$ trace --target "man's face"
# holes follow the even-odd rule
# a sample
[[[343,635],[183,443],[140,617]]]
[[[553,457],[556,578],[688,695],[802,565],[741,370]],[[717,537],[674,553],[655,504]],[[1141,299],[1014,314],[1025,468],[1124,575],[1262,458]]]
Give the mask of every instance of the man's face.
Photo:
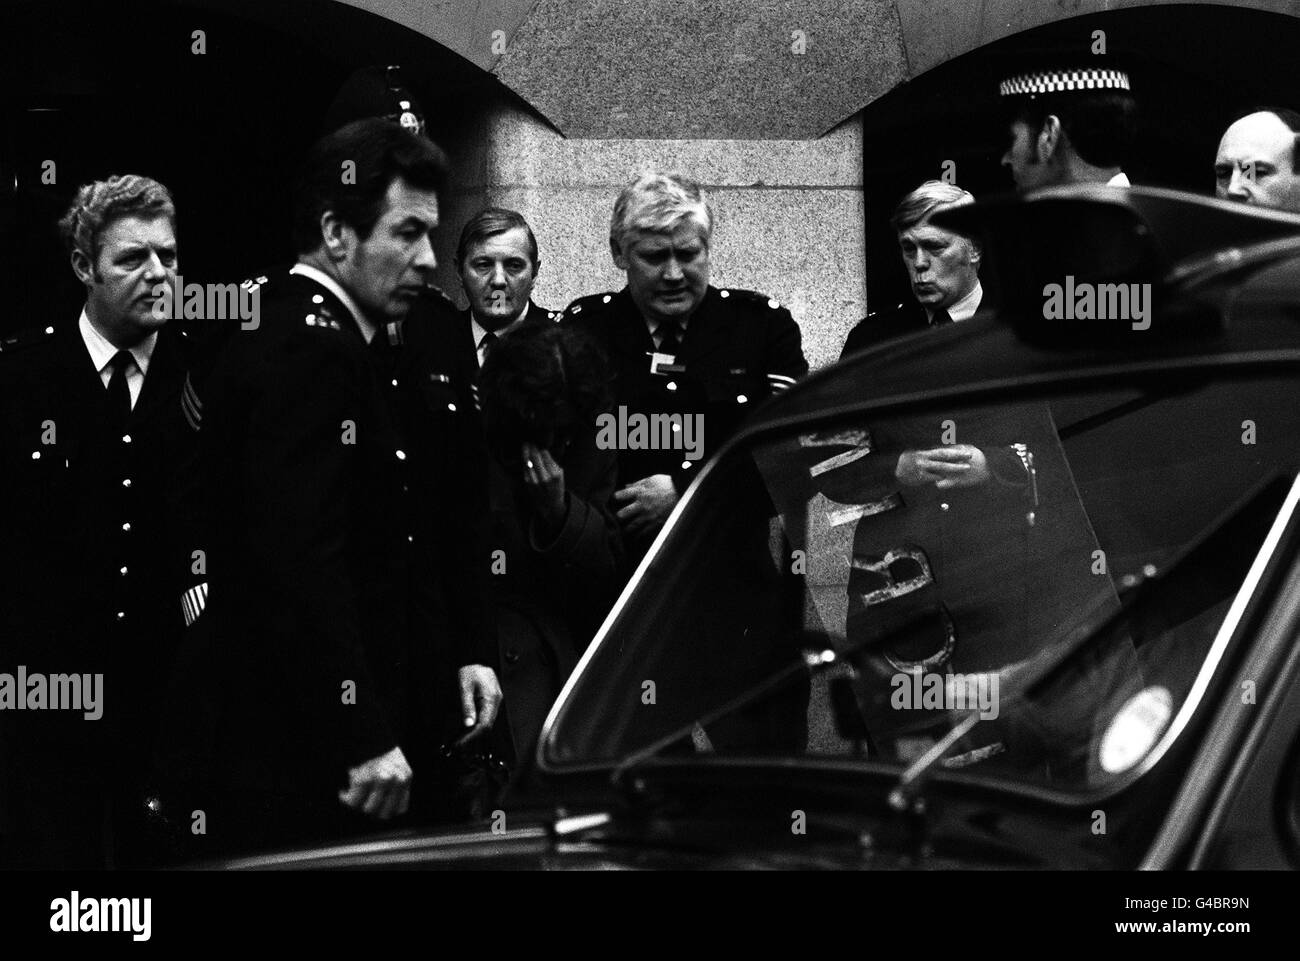
[[[1011,123],[1009,132],[1010,144],[1001,159],[1001,165],[1009,167],[1017,190],[1024,192],[1051,185],[1055,179],[1054,169],[1042,155],[1038,142],[1038,134],[1025,121],[1017,120]]]
[[[1296,135],[1276,115],[1269,112],[1258,112],[1236,121],[1225,132],[1220,143],[1215,162],[1216,196],[1222,199],[1300,212],[1300,175],[1293,170],[1293,158]]]
[[[972,243],[959,235],[931,225],[926,219],[899,233],[899,245],[914,295],[919,302],[931,310],[946,309],[970,292],[976,284],[980,254]]]
[[[338,265],[339,279],[369,318],[379,322],[404,318],[421,291],[431,280],[437,263],[429,236],[439,221],[438,199],[434,191],[414,188],[398,177],[388,188],[380,216],[368,238],[362,241],[349,226],[342,229],[347,240],[344,257]]]
[[[134,345],[167,321],[154,315],[155,287],[174,284],[177,267],[177,250],[173,224],[167,216],[147,218],[125,216],[112,221],[101,231],[99,254],[93,266],[83,252],[75,251],[72,258],[74,271],[87,288],[87,313],[118,347]]]
[[[702,227],[689,219],[681,221],[671,232],[636,232],[624,241],[624,250],[615,256],[616,266],[626,271],[630,295],[644,317],[657,321],[685,319],[691,314],[703,299],[709,279],[709,247]]]
[[[532,259],[526,231],[523,227],[515,227],[469,246],[459,266],[459,275],[475,318],[488,330],[497,330],[513,322],[528,305],[537,272],[537,265]]]

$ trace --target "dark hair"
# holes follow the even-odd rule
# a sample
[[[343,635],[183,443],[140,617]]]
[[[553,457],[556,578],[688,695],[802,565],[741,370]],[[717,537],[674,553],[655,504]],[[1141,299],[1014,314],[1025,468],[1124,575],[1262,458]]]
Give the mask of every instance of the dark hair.
[[[447,160],[439,146],[389,120],[370,118],[351,122],[316,142],[309,150],[296,179],[293,190],[293,239],[297,253],[309,253],[321,246],[320,216],[331,210],[366,240],[380,216],[385,193],[397,178],[417,189],[442,191],[447,177]]]
[[[488,207],[475,214],[464,226],[461,232],[455,256],[458,265],[463,263],[470,247],[492,237],[516,228],[523,228],[528,241],[531,261],[535,272],[539,262],[538,246],[533,231],[523,215],[513,210],[497,207]]]
[[[519,459],[521,445],[528,441],[546,449],[559,448],[585,430],[595,436],[597,416],[612,406],[612,376],[607,358],[595,340],[578,329],[546,320],[528,320],[504,334],[490,347],[480,376],[479,395],[489,446],[503,463],[513,466]]]
[[[1126,165],[1137,138],[1138,114],[1136,99],[1127,91],[1114,89],[1080,92],[1076,91],[1006,98],[1010,121],[1024,121],[1036,138],[1049,114],[1057,116],[1072,147],[1081,159],[1092,165],[1105,168]]]
[[[1292,160],[1292,173],[1300,173],[1300,112],[1290,108],[1263,105],[1250,108],[1243,111],[1233,118],[1232,124],[1254,113],[1271,113],[1287,126],[1290,131],[1298,136],[1293,139]]]

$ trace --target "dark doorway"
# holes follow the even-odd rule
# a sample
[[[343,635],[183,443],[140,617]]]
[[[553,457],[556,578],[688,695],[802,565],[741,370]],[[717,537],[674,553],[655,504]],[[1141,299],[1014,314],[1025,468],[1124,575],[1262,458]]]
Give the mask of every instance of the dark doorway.
[[[293,257],[288,244],[288,181],[302,150],[324,131],[325,116],[341,84],[354,69],[373,64],[401,64],[404,83],[422,101],[432,137],[445,145],[457,142],[476,105],[501,94],[497,80],[433,41],[385,19],[341,3],[154,0],[7,0],[0,9],[0,272],[7,299],[0,317],[0,335],[75,315],[83,299],[53,226],[80,184],[115,173],[143,173],[162,181],[175,193],[178,210],[181,272],[189,282],[238,280]],[[42,183],[43,162],[54,160],[55,183]],[[194,54],[195,30],[203,30],[207,52]],[[442,236],[440,255],[444,260],[454,242]]]

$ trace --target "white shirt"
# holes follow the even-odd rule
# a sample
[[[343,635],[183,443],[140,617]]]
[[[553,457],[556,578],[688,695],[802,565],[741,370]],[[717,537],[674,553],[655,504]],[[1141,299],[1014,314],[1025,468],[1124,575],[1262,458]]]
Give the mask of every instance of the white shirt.
[[[78,325],[84,343],[105,387],[109,384],[113,372],[110,362],[119,350],[99,332],[90,321],[84,307]],[[157,340],[157,331],[153,331],[140,344],[128,349],[135,362],[127,369],[126,376],[132,410],[138,400]]]
[[[1132,187],[1126,174],[1122,171],[1107,181],[1107,186]]]
[[[982,286],[977,278],[975,285],[969,293],[947,308],[948,314],[953,322],[959,322],[970,318],[976,313],[982,298]],[[926,307],[927,320],[932,323],[935,311]]]
[[[367,345],[371,342],[376,332],[376,327],[364,315],[355,302],[336,280],[314,266],[300,262],[291,267],[289,273],[307,277],[322,285],[334,295],[350,313],[357,324]]]
[[[474,316],[471,309],[471,325],[473,337],[476,348],[478,366],[481,368],[484,362],[486,354],[484,340],[490,332],[486,328],[482,327]],[[498,337],[503,335],[523,322],[528,313],[530,304],[526,303],[524,309],[517,318],[505,327],[495,332]]]

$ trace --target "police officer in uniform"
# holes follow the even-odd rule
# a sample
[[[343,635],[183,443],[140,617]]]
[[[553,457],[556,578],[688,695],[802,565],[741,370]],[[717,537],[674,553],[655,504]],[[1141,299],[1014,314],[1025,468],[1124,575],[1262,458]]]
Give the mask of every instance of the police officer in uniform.
[[[786,389],[807,371],[798,325],[777,300],[751,291],[716,288],[708,283],[713,214],[698,184],[677,173],[649,173],[625,186],[614,204],[610,236],[612,256],[628,278],[624,290],[581,298],[568,307],[561,322],[587,331],[606,349],[613,371],[616,414],[621,419],[679,414],[681,443],[645,445],[630,432],[617,440],[618,474],[613,506],[623,531],[628,562],[638,563],[702,464],[733,434],[756,404]],[[795,601],[799,587],[789,576],[788,567],[774,564],[768,552],[769,525],[759,523],[741,533],[709,604],[716,625],[701,642],[696,682],[707,689],[740,689],[770,674],[798,654],[787,642],[754,641],[771,633],[762,626],[782,622],[771,607]],[[788,695],[736,714],[708,731],[715,746],[793,749],[805,740],[807,688],[797,686]],[[761,482],[755,472],[735,486],[735,497],[752,502],[742,515],[760,518],[772,512]],[[686,420],[703,427],[702,438],[687,438]]]
[[[392,355],[406,341],[403,320],[422,296],[436,263],[428,236],[438,222],[437,192],[445,180],[445,163],[438,148],[409,130],[379,118],[349,124],[312,147],[294,191],[296,265],[264,286],[260,324],[234,334],[212,371],[203,403],[202,441],[211,485],[215,526],[210,609],[220,635],[219,684],[223,693],[212,776],[216,811],[209,830],[227,847],[246,848],[347,834],[406,813],[411,806],[437,808],[426,781],[443,738],[441,719],[450,702],[460,709],[465,736],[480,737],[494,721],[501,694],[493,670],[481,663],[476,638],[450,614],[448,565],[463,565],[468,545],[456,542],[439,520],[462,508],[419,487],[429,470],[420,439],[405,436],[401,405],[425,386],[403,395],[403,377],[420,365]],[[339,174],[345,162],[355,163],[355,183],[343,184]]]
[[[998,87],[1008,125],[1009,145],[1000,162],[1009,169],[1017,189],[1022,192],[1048,187],[1082,183],[1098,183],[1113,186],[1131,186],[1124,168],[1137,136],[1137,106],[1128,74],[1098,56],[1072,65],[1065,57],[1044,65],[1023,65],[1007,74]]]
[[[715,288],[709,282],[713,213],[697,183],[677,173],[649,173],[625,186],[614,206],[609,240],[615,264],[628,275],[624,290],[580,298],[567,308],[562,319],[592,333],[609,355],[615,378],[616,406],[630,415],[680,414],[687,417],[703,415],[702,457],[692,458],[685,449],[637,449],[621,445],[615,505],[633,563],[642,556],[699,468],[737,428],[749,411],[768,397],[784,390],[809,370],[801,349],[801,334],[789,311],[772,298],[751,291]]]
[[[88,295],[80,318],[67,318],[0,344],[0,455],[9,501],[0,524],[0,577],[7,595],[0,631],[3,671],[24,667],[29,676],[78,675],[84,709],[6,711],[0,734],[0,781],[10,796],[10,816],[0,848],[0,861],[27,866],[74,868],[138,865],[149,862],[149,769],[164,680],[183,627],[199,615],[206,593],[202,546],[195,539],[193,436],[183,420],[180,400],[187,369],[188,346],[158,304],[161,285],[175,283],[177,266],[174,201],[162,183],[128,174],[82,186],[60,225],[74,272]],[[99,717],[89,702],[97,689]]]

